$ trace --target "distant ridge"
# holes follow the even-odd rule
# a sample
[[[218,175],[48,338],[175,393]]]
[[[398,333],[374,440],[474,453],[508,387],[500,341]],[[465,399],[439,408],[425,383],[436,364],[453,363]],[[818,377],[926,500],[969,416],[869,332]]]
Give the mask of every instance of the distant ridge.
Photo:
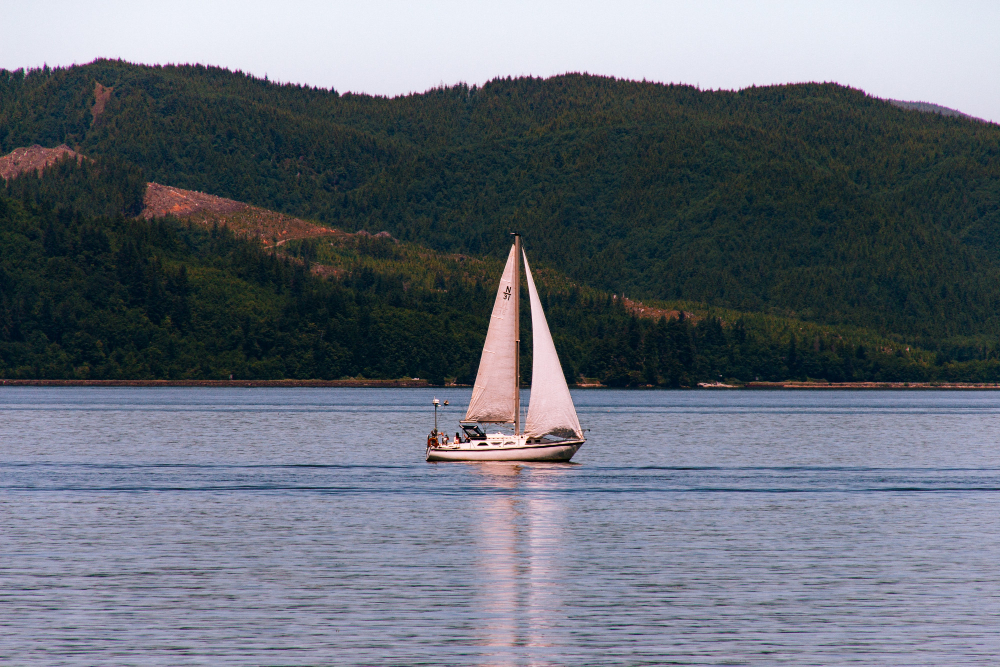
[[[887,102],[900,108],[928,113],[936,113],[943,116],[959,117],[986,122],[985,120],[944,106],[932,103],[919,101],[906,101],[891,99],[886,99]]]
[[[222,69],[194,66],[152,67],[102,60],[89,65],[29,73],[0,71],[0,153],[32,145],[65,146],[113,166],[132,216],[140,216],[150,180],[164,186],[152,191],[165,212],[210,228],[216,224],[275,245],[298,234],[281,220],[263,225],[237,202],[344,232],[384,230],[397,239],[441,252],[502,259],[506,233],[515,226],[525,235],[536,266],[555,268],[584,287],[627,296],[669,312],[688,303],[916,337],[930,348],[953,338],[965,359],[985,354],[982,342],[958,342],[979,335],[991,345],[1000,338],[1000,160],[1000,124],[973,120],[939,105],[887,100],[842,85],[812,83],[714,91],[577,74],[496,79],[479,86],[458,85],[391,99],[274,84]],[[66,197],[113,214],[115,185],[107,171],[74,179],[64,165]],[[32,186],[27,178],[7,189],[57,195],[57,184]],[[113,91],[95,123],[92,110],[97,100],[95,81]],[[280,244],[289,254],[326,244]],[[92,179],[102,192],[87,192]]]

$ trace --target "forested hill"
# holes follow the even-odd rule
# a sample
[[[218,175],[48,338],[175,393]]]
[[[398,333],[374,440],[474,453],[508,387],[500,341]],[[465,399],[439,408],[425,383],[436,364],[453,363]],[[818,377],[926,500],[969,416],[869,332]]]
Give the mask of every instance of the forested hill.
[[[0,73],[0,152],[35,143],[52,146],[64,143],[87,155],[122,159],[141,167],[151,180],[237,199],[347,229],[387,230],[396,237],[443,250],[498,255],[504,251],[507,230],[518,228],[541,265],[556,266],[581,283],[633,296],[678,299],[917,336],[928,343],[955,336],[996,337],[1000,327],[1000,126],[979,121],[902,109],[857,90],[831,84],[802,84],[725,92],[580,75],[495,80],[480,88],[461,85],[393,99],[282,85],[217,68],[137,66],[111,60],[66,69]]]
[[[149,196],[141,170],[118,159],[67,156],[38,175],[30,170],[7,180],[0,190],[0,379],[309,379],[422,377],[439,384],[447,379],[470,384],[475,376],[502,260],[438,253],[385,236],[315,230],[320,236],[284,239],[266,247],[253,228],[188,213],[185,218],[132,216]],[[850,327],[830,327],[756,314],[706,310],[695,304],[661,304],[659,309],[577,285],[558,272],[536,266],[535,276],[563,369],[571,383],[586,378],[615,386],[690,386],[698,382],[806,379],[889,381],[1000,381],[1000,346],[996,342],[955,345],[931,352],[911,346],[908,341]],[[529,326],[522,329],[522,378],[529,383],[532,368]]]

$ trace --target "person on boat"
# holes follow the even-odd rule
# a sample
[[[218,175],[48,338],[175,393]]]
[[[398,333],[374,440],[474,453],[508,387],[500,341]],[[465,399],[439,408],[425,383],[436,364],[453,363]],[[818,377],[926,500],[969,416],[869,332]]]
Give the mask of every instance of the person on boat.
[[[427,442],[427,447],[437,447],[438,443],[434,430],[428,435]]]
[[[453,444],[457,445],[461,443],[461,439],[459,433],[457,432],[456,431],[454,439]]]

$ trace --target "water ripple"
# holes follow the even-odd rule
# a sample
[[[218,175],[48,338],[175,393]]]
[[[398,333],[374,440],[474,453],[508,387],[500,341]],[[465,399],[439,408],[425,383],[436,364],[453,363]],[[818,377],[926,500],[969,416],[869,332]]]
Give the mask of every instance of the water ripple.
[[[426,464],[422,444],[433,417],[427,407],[432,396],[452,399],[445,423],[457,422],[468,390],[0,389],[0,664],[25,665],[374,665],[772,665],[993,665],[1000,646],[995,626],[1000,613],[1000,472],[995,455],[1000,436],[1000,398],[988,392],[576,392],[581,418],[591,431],[574,464]]]

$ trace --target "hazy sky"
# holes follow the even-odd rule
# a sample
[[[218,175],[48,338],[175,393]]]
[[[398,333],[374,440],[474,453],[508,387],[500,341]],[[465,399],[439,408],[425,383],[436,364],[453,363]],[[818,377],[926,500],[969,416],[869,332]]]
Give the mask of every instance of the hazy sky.
[[[0,32],[0,68],[80,64],[102,56],[142,63],[204,63],[239,69],[273,79],[372,94],[398,95],[456,82],[481,83],[498,76],[549,75],[574,71],[729,89],[786,82],[833,81],[862,89],[876,96],[939,103],[995,122],[1000,121],[1000,1],[881,2],[877,0],[824,2],[691,0],[687,2],[620,1],[616,2],[491,2],[432,0],[421,2],[305,2],[300,0],[224,2],[181,0],[5,1]]]

